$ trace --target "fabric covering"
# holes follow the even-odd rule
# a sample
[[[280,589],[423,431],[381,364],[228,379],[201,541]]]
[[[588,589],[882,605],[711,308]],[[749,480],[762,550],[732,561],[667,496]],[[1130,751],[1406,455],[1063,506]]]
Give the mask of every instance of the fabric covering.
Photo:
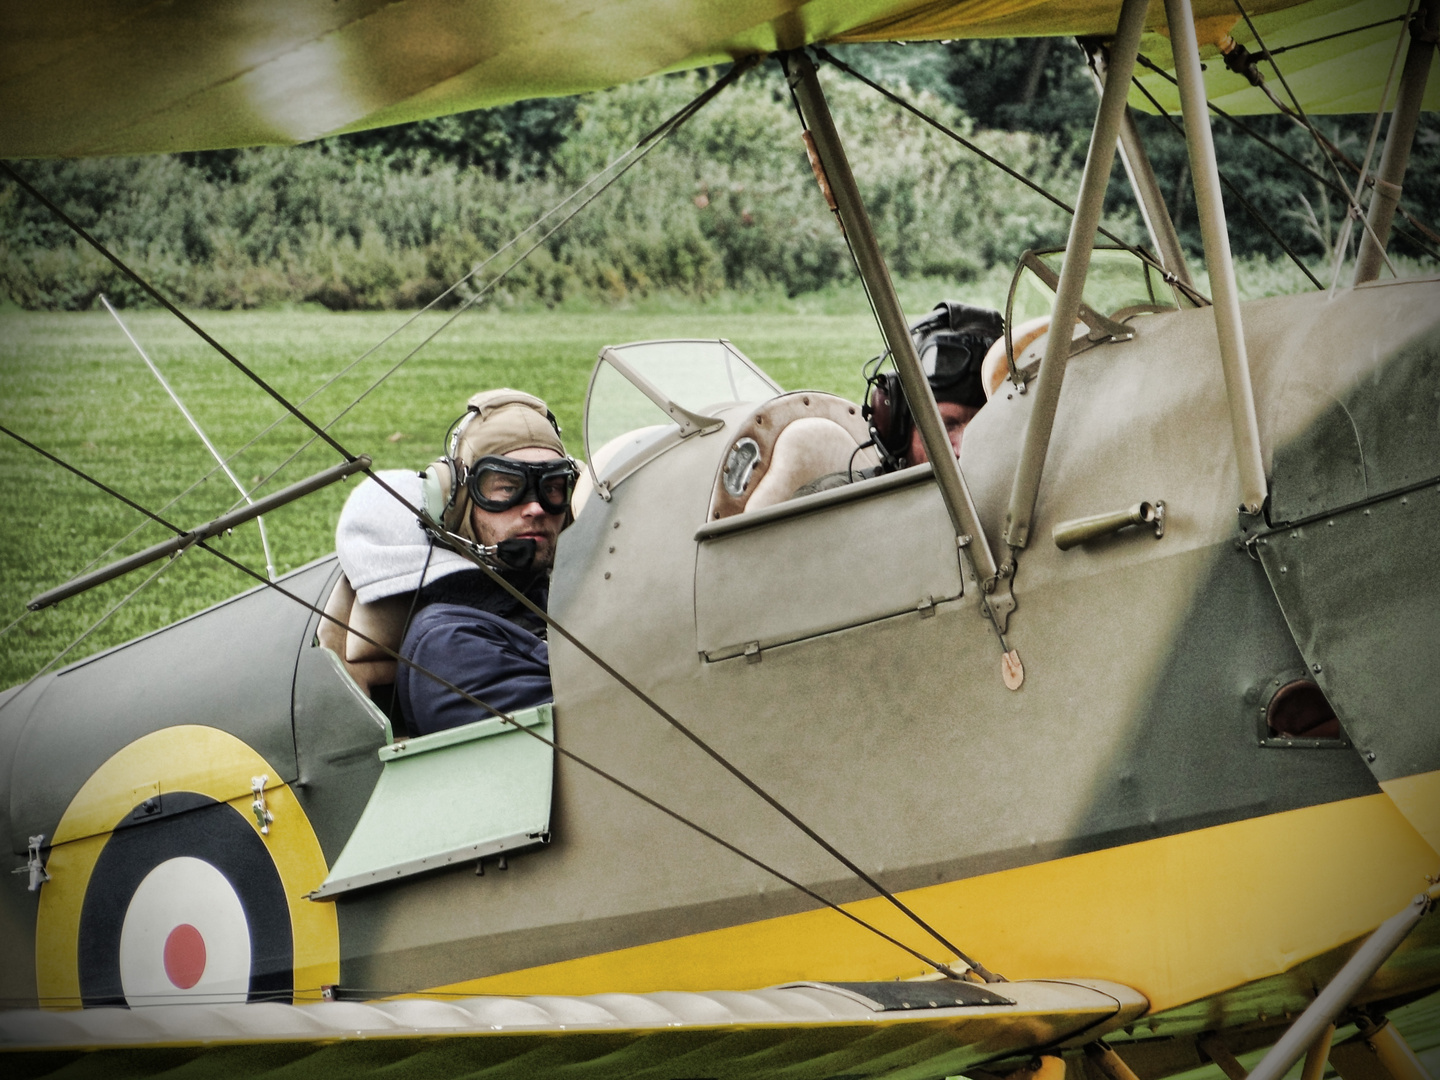
[[[433,546],[414,516],[388,492],[368,477],[351,495],[342,510],[335,535],[338,559],[359,601],[364,603],[415,590],[420,587],[422,572],[427,583],[462,570],[474,569],[473,563],[453,551]],[[376,474],[413,505],[421,501],[421,477],[409,470],[386,470]]]
[[[94,0],[83,7],[85,34],[76,33],[76,6],[61,4],[16,5],[0,47],[0,157],[115,155],[305,142],[331,134],[396,124],[530,98],[573,94],[806,43],[1109,34],[1117,24],[1120,0],[762,0],[744,4],[699,0],[609,0],[580,7],[560,0],[459,0],[445,4],[398,0],[317,5],[240,0],[225,4],[136,4],[130,0]],[[1369,110],[1377,104],[1398,25],[1284,54],[1283,61],[1309,112]],[[1247,5],[1271,47],[1302,40],[1314,30],[1355,28],[1405,8],[1404,0],[1254,0]],[[1207,65],[1211,96],[1237,93],[1230,111],[1274,111],[1268,101],[1218,64]],[[1231,0],[1195,0],[1197,18],[1236,14]],[[1164,26],[1163,5],[1155,3],[1147,19],[1149,53]],[[1440,81],[1432,79],[1425,107],[1435,109]]]
[[[507,713],[550,701],[552,694],[547,643],[541,635],[545,625],[482,572],[474,569],[462,574],[454,574],[421,590],[417,610],[401,647],[401,655],[496,709]],[[403,715],[411,735],[422,735],[488,718],[491,713],[469,702],[441,684],[402,663],[397,674],[396,689]],[[510,574],[511,581],[543,610],[548,599],[548,574]]]

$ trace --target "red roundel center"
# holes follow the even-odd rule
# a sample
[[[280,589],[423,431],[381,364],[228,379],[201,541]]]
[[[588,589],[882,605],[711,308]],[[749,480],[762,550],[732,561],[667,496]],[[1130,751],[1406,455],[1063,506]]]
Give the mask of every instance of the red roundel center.
[[[204,972],[206,964],[206,950],[204,940],[199,930],[189,924],[180,924],[171,931],[165,942],[163,955],[165,971],[171,982],[180,989],[188,989],[197,984]]]

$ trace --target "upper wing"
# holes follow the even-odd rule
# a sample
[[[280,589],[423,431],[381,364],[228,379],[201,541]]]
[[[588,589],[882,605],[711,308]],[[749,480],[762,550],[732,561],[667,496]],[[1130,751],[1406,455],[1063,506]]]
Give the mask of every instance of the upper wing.
[[[556,0],[233,0],[224,4],[122,0],[0,1],[0,157],[82,156],[298,143],[339,132],[393,124],[534,97],[570,94],[630,82],[658,72],[727,61],[733,57],[820,42],[1109,33],[1117,22],[1120,0],[726,0],[608,0],[588,5]],[[1316,19],[1359,25],[1381,6],[1400,11],[1404,0],[1307,0],[1296,12],[1317,11]],[[1361,60],[1347,61],[1353,92],[1336,105],[1368,108],[1362,83],[1383,81],[1389,54],[1376,63],[1364,51]],[[1197,0],[1198,15],[1235,14],[1230,0]],[[1296,0],[1253,0],[1255,12],[1284,13]],[[1163,25],[1162,4],[1150,12],[1156,31]],[[1323,93],[1335,86],[1327,71]]]
[[[0,1012],[0,1053],[18,1051],[41,1066],[52,1051],[58,1062],[88,1048],[86,1067],[97,1075],[160,1071],[193,1060],[201,1047],[234,1075],[258,1076],[304,1057],[304,1076],[354,1076],[371,1064],[392,1078],[537,1076],[563,1066],[565,1076],[595,1080],[658,1076],[762,1076],[781,1072],[792,1080],[848,1074],[942,1076],[1083,1037],[1087,1042],[1136,1019],[1148,1006],[1142,995],[1117,984],[1089,981],[1004,983],[986,987],[951,981],[880,983],[805,983],[751,992],[603,994],[584,997],[472,998],[452,1001],[400,1000],[372,1003],[186,1005],[62,1012]]]

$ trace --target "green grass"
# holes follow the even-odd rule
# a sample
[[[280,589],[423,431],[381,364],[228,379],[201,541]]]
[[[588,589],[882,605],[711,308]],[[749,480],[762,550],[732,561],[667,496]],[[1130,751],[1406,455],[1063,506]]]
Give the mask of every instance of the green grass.
[[[474,390],[509,384],[544,396],[558,415],[570,450],[581,457],[581,407],[591,367],[604,344],[669,336],[727,336],[787,388],[816,388],[859,397],[861,362],[878,351],[878,335],[860,296],[834,293],[799,304],[771,302],[767,311],[741,303],[667,310],[663,302],[639,309],[462,315],[335,425],[332,433],[350,451],[370,454],[380,468],[421,468],[438,454],[445,429]],[[238,496],[218,472],[184,494],[214,468],[207,452],[107,313],[33,314],[0,312],[0,423],[155,511],[180,498],[163,516],[187,528],[227,510]],[[28,679],[147,577],[145,569],[46,611],[22,616],[26,599],[89,568],[167,537],[153,522],[112,551],[144,518],[10,439],[0,441],[0,629],[20,619],[0,640],[0,686]],[[197,321],[292,401],[304,397],[406,320],[404,313],[337,314],[303,311],[202,314]],[[167,313],[131,311],[127,323],[223,454],[237,450],[282,414],[282,409]],[[198,549],[179,558],[65,658],[66,662],[163,625],[254,584]],[[335,519],[350,486],[341,484],[266,516],[277,569],[290,570],[332,550]],[[444,321],[445,315],[426,314],[304,407],[309,415],[328,421]],[[246,486],[269,474],[307,440],[300,423],[289,417],[231,465]],[[270,491],[335,463],[335,453],[317,444],[304,452],[261,489]],[[264,568],[257,528],[246,524],[220,546],[257,571]],[[923,287],[920,310],[944,293]]]
[[[591,366],[604,344],[663,337],[728,337],[787,389],[815,388],[859,399],[861,363],[880,350],[879,336],[857,285],[802,296],[725,294],[707,303],[661,295],[621,308],[574,302],[559,310],[466,312],[442,328],[449,314],[366,313],[339,314],[307,309],[202,313],[197,321],[293,402],[304,398],[399,327],[405,328],[304,406],[308,415],[327,423],[433,332],[436,337],[334,425],[333,434],[350,451],[370,454],[379,468],[421,468],[439,453],[444,430],[476,389],[509,385],[544,396],[559,417],[571,452],[581,456],[581,408]],[[190,528],[229,509],[238,497],[107,312],[44,314],[0,309],[0,422],[147,507]],[[139,571],[39,614],[24,614],[27,599],[86,570],[169,536],[162,528],[6,437],[0,440],[0,631],[0,687],[30,678],[116,606],[153,571]],[[251,487],[280,467],[310,436],[291,416],[261,437],[283,410],[174,318],[160,311],[130,311],[123,317],[215,443],[227,456],[261,435],[232,465],[242,482]],[[244,575],[197,549],[179,558],[64,657],[68,662],[165,624],[253,585]],[[340,484],[266,517],[278,571],[290,570],[332,550],[334,523],[349,487]],[[915,315],[948,296],[1003,309],[1011,269],[999,266],[964,286],[928,279],[899,283],[902,304]],[[1242,264],[1242,294],[1292,291],[1303,283],[1292,267]],[[334,451],[314,444],[259,489],[271,491],[335,463]],[[246,525],[220,545],[256,571],[264,568],[256,525]]]

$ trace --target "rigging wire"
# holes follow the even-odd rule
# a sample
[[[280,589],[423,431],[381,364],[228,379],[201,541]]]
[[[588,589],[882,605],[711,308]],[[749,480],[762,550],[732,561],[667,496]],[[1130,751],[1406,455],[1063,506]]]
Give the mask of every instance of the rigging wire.
[[[592,192],[559,221],[501,270],[428,335],[322,426],[327,430],[337,423],[463,314],[482,299],[535,251],[649,154],[667,136],[677,129],[732,81],[753,65],[753,61],[737,61],[726,75],[640,140],[628,153],[640,151],[602,185]],[[317,437],[312,436],[263,477],[257,488],[269,482],[315,442]]]
[[[185,314],[154,287],[32,185],[11,166],[8,161],[0,160],[0,167],[20,186],[44,205],[63,222],[161,305],[218,352],[257,386],[279,403],[292,415],[321,438],[349,463],[356,459],[338,442],[321,429],[282,394]]]
[[[1329,143],[1319,133],[1309,118],[1277,62],[1270,53],[1241,0],[1233,0],[1234,5],[1241,15],[1260,49],[1269,62],[1294,106],[1294,113],[1311,134],[1325,159],[1344,188],[1344,178],[1330,151]],[[1400,276],[1368,222],[1357,202],[1350,197],[1347,189],[1346,199],[1350,214],[1363,223],[1364,227],[1380,249],[1382,257],[1395,278]],[[1262,80],[1259,87],[1281,109],[1288,112]]]
[[[52,669],[62,659],[88,638],[132,599],[151,584],[163,573],[176,563],[184,553],[183,549],[171,558],[165,560],[136,587],[124,596],[105,612],[77,637],[31,677],[31,680],[38,678]]]
[[[1379,102],[1354,190],[1349,199],[1358,207],[1361,195],[1367,184],[1368,176],[1380,130],[1386,111],[1391,89],[1404,46],[1406,35],[1403,30],[1396,37],[1395,48]],[[1353,229],[1354,216],[1347,215],[1335,248],[1334,263],[1330,291],[1332,295],[1338,286],[1341,272]],[[1409,0],[1405,17],[1408,20],[1415,7],[1417,0]]]
[[[999,977],[987,971],[982,965],[972,960],[871,876],[822,837],[742,771],[642,691],[633,683],[572,635],[545,612],[541,610],[500,576],[481,563],[481,569],[488,573],[525,606],[529,608],[562,636],[653,711],[739,780],[868,886],[903,913],[940,943],[953,952],[988,982],[998,981]],[[37,198],[108,259],[160,301],[165,308],[175,314],[205,340],[210,343],[240,370],[264,389],[328,444],[335,448],[348,462],[357,459],[323,429],[259,377],[189,319],[98,241],[24,180],[6,163],[0,160],[0,165],[20,182],[23,187]],[[709,101],[751,64],[744,61],[737,61],[726,75],[700,95],[673,117],[674,123],[665,128],[665,134],[672,132]],[[378,485],[419,519],[420,511],[371,469],[365,469],[366,474]],[[126,503],[172,529],[176,527],[108,488],[103,488],[119,496]],[[226,555],[206,546],[208,550],[250,575],[255,576],[263,582],[263,578]],[[445,686],[470,700],[475,700],[437,677],[432,675]],[[512,267],[542,243],[543,238],[513,263]],[[600,191],[614,182],[617,177],[610,180]],[[591,201],[601,192],[597,191],[586,202]],[[480,706],[489,709],[483,702],[477,702]],[[72,469],[80,476],[86,475]],[[570,216],[578,212],[579,207]],[[306,445],[313,443],[313,438]]]
[[[99,298],[129,341],[216,462],[239,493],[242,501],[253,506],[253,499],[231,469],[226,460],[205,432],[189,409],[136,338],[104,293],[100,293]],[[272,579],[277,575],[263,515],[258,515],[256,520],[268,575]]]
[[[1288,51],[1301,48],[1372,29],[1409,18],[1408,14],[1392,17],[1356,27],[1279,47],[1268,52],[1270,56],[1280,55]]]
[[[1217,167],[1217,176],[1227,189],[1270,237],[1274,240],[1314,286],[1316,290],[1324,290],[1323,284],[1305,264],[1298,255],[1280,236],[1260,212]],[[1184,134],[1180,125],[1141,82],[1136,81],[1132,84],[1137,87],[1150,103],[1175,131],[1183,138]]]
[[[298,402],[303,407],[443,299],[534,230],[630,155],[642,151],[622,167],[618,173],[489,282],[405,356],[382,375],[346,407],[323,426],[328,429],[338,421],[496,285],[525,258],[643,158],[662,140],[756,61],[747,57],[733,65],[729,72],[699,96],[677,110],[584,183],[451,286],[447,290]],[[261,440],[287,417],[283,413],[227,458],[165,504],[160,512],[171,508]],[[147,527],[149,521],[141,523],[106,549],[79,571],[82,575]],[[313,436],[252,487],[260,489],[313,444],[318,436]],[[0,632],[0,639],[25,617],[24,613]],[[58,213],[54,205],[40,196],[45,206]],[[108,259],[120,265],[113,255],[101,249]],[[61,215],[66,224],[77,229],[73,222]],[[96,241],[80,232],[93,246]],[[229,508],[238,508],[239,500]],[[134,273],[122,266],[133,278]]]
[[[1228,112],[1212,102],[1207,102],[1210,110],[1314,180],[1324,188],[1334,194],[1343,197],[1347,190],[1297,158],[1236,116]],[[1173,85],[1177,85],[1175,77],[1152,60],[1142,54],[1137,57],[1137,62]],[[1429,247],[1421,240],[1405,230],[1395,227],[1394,231],[1432,258],[1440,260],[1440,252]],[[1440,235],[1433,232],[1403,207],[1397,207],[1398,211],[1413,225],[1440,244]],[[1359,168],[1346,158],[1346,163],[1353,168]],[[1141,86],[1137,79],[1136,85]]]
[[[514,728],[538,740],[556,752],[742,858],[940,972],[957,978],[962,977],[948,965],[930,958],[772,866],[597,765],[516,721],[513,716],[486,702],[362,632],[206,542],[200,540],[191,546],[201,548],[253,579],[387,654],[419,675],[429,679]],[[0,431],[56,464],[181,536],[187,531],[78,468],[0,424]],[[167,560],[121,603],[137,593],[175,561]],[[510,588],[514,589],[484,563],[476,563]],[[956,950],[958,956],[979,973],[984,971]],[[70,650],[93,631],[94,626],[64,651]],[[559,626],[537,609],[552,625]]]
[[[894,92],[875,82],[822,47],[815,47],[817,55],[858,80],[893,103],[911,113],[924,122],[1041,196],[1073,217],[1075,213],[1074,207],[1049,191],[1041,185],[1003,162]],[[1209,306],[1210,300],[1172,276],[1156,258],[1143,248],[1125,241],[1101,225],[1096,227],[1099,233],[1156,269],[1165,279],[1167,283],[1179,288],[1201,306]]]

